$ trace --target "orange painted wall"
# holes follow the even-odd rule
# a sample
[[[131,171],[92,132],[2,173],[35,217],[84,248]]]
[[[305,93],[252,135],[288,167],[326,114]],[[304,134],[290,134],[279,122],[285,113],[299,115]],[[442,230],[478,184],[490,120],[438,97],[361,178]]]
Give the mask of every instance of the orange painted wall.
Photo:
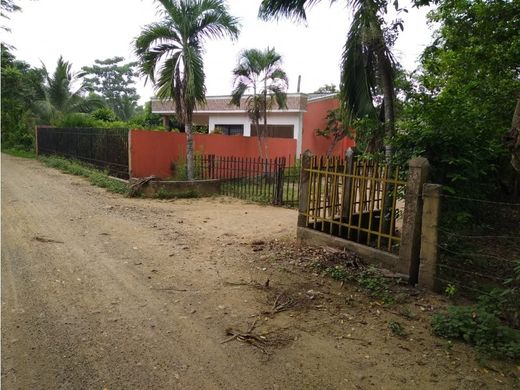
[[[316,129],[324,129],[327,123],[326,116],[328,111],[339,107],[339,99],[328,99],[314,102],[309,102],[307,105],[307,111],[304,115],[303,122],[302,152],[309,150],[315,155],[325,155],[329,147],[331,140],[321,136],[316,135]],[[346,137],[337,143],[333,151],[333,155],[343,156],[348,148],[355,145],[354,141]]]
[[[131,130],[130,163],[131,177],[144,177],[153,175],[163,178],[171,176],[171,163],[177,161],[179,157],[185,155],[186,145],[186,135],[182,133],[176,133],[141,130]],[[256,137],[231,136],[221,135],[195,134],[193,138],[195,151],[202,154],[213,154],[219,156],[228,156],[250,158],[259,158],[258,142]],[[266,138],[269,158],[283,157],[294,158],[296,151],[296,140],[292,139],[272,138]]]

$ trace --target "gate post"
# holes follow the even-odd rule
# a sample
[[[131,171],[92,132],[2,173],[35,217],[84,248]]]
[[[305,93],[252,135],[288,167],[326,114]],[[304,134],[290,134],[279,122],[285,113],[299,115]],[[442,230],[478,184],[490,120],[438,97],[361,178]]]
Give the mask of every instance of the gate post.
[[[285,162],[285,157],[283,157],[278,160],[278,164],[276,166],[277,171],[276,174],[276,204],[278,205],[282,205],[283,203],[283,196],[284,174],[285,166],[286,160]]]
[[[437,290],[436,273],[437,275],[438,247],[438,228],[440,212],[440,199],[442,190],[442,186],[437,184],[432,184],[426,183],[423,187],[423,203],[422,224],[420,256],[420,261],[418,281],[419,286],[433,291]]]
[[[399,254],[399,258],[398,271],[409,275],[409,283],[413,285],[417,283],[418,279],[420,248],[422,209],[423,208],[421,192],[428,175],[429,169],[429,163],[427,159],[422,157],[418,157],[409,161],[409,174],[405,192],[405,204],[403,218],[403,224]]]
[[[310,172],[307,170],[311,168],[311,163],[312,155],[310,150],[306,150],[303,154],[301,158],[300,178],[299,189],[299,197],[298,218],[297,227],[306,227],[307,223],[307,218],[309,202],[309,184]]]

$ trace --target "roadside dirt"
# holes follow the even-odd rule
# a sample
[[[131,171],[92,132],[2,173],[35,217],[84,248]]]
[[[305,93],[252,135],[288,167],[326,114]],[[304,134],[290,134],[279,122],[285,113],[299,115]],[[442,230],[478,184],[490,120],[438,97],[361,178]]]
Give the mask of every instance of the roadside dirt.
[[[512,388],[519,385],[520,368],[497,362],[477,363],[473,349],[458,343],[449,348],[446,341],[431,336],[429,325],[432,312],[447,304],[440,298],[411,291],[400,306],[383,306],[353,285],[341,285],[306,268],[293,255],[296,211],[251,204],[227,198],[164,201],[123,198],[92,186],[84,180],[42,166],[39,162],[2,155],[2,386],[6,389],[407,389]],[[393,335],[388,326],[391,321],[398,321],[409,333],[404,339]],[[399,315],[403,307],[412,318]]]

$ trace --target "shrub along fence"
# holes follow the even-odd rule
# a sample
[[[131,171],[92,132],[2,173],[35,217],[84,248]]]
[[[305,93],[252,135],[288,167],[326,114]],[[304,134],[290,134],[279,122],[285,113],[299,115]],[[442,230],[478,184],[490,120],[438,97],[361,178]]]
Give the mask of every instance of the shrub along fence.
[[[37,127],[36,132],[36,148],[37,154],[48,155],[53,154],[81,161],[102,169],[108,170],[109,174],[125,179],[129,179],[128,152],[128,129],[71,128]]]
[[[298,203],[298,195],[300,174],[299,159],[282,157],[271,159],[234,157],[230,156],[196,155],[194,163],[194,174],[196,179],[206,180],[217,179],[221,180],[220,194],[258,202],[281,206],[296,207]],[[183,162],[179,162],[172,167],[177,177],[184,177],[185,166]]]

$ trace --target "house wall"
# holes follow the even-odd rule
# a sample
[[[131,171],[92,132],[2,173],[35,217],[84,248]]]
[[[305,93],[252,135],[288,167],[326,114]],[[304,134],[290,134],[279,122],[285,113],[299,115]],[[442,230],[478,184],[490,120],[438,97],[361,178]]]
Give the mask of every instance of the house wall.
[[[339,107],[339,99],[325,99],[323,100],[309,101],[307,104],[307,111],[303,116],[303,130],[301,152],[309,150],[315,155],[325,155],[331,143],[331,139],[316,135],[316,129],[324,129],[328,123],[326,118],[328,111]],[[333,150],[333,155],[343,156],[347,149],[355,145],[355,141],[345,137],[344,139],[338,142]]]
[[[131,130],[129,135],[130,139],[130,177],[145,177],[153,175],[162,178],[171,177],[171,163],[176,161],[185,155],[186,145],[186,135],[182,133],[176,133],[140,130]],[[194,148],[197,153],[249,158],[258,158],[260,154],[256,137],[234,136],[211,134],[197,134],[193,136],[194,142]],[[279,157],[294,158],[296,151],[296,139],[266,138],[269,157],[274,158]]]
[[[239,113],[235,114],[209,114],[209,132],[211,133],[215,130],[215,125],[220,124],[240,124],[244,125],[244,136],[251,136],[251,130],[252,122],[246,113]],[[302,124],[300,112],[288,112],[286,113],[268,113],[267,118],[267,123],[271,125],[293,125],[294,127],[293,139],[298,140],[298,136],[301,132]],[[262,118],[260,124],[264,123]]]

